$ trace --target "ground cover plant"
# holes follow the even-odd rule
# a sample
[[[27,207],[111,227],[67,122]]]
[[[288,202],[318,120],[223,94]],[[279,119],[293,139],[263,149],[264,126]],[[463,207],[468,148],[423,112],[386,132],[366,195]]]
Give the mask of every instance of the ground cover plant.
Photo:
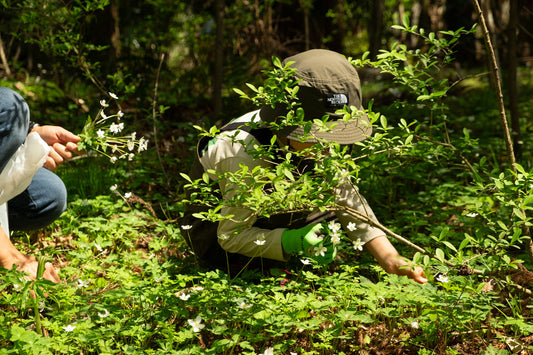
[[[377,69],[394,81],[382,81],[392,89],[402,91],[404,99],[387,108],[376,101],[369,105],[368,113],[374,125],[374,135],[350,152],[333,145],[321,175],[336,179],[335,169],[341,165],[356,182],[389,229],[388,234],[403,255],[410,255],[414,264],[423,265],[431,282],[421,286],[401,277],[385,274],[358,245],[339,243],[339,257],[326,267],[295,258],[288,264],[242,270],[238,275],[201,268],[185,242],[189,226],[179,222],[186,196],[183,190],[175,191],[175,200],[150,197],[153,175],[147,174],[143,163],[152,168],[157,160],[154,144],[134,160],[91,157],[77,161],[60,172],[68,183],[72,198],[67,211],[55,224],[38,233],[13,236],[19,247],[43,261],[52,260],[61,270],[62,284],[53,284],[38,277],[36,281],[27,281],[15,270],[0,270],[0,354],[142,354],[146,353],[191,354],[387,354],[492,354],[527,353],[532,350],[531,260],[528,251],[533,172],[527,156],[513,170],[506,162],[505,146],[501,138],[482,139],[486,131],[498,131],[497,112],[488,111],[482,127],[464,124],[470,120],[460,113],[475,100],[486,100],[494,91],[463,86],[462,91],[470,90],[469,102],[452,92],[454,85],[445,74],[452,57],[451,48],[468,30],[429,34],[406,22],[397,28],[425,39],[425,52],[394,44],[371,62],[366,56],[351,59],[360,70]],[[314,191],[318,183],[309,176],[300,177],[289,174],[289,158],[275,171],[257,171],[256,193],[238,197],[250,206],[269,198],[290,208],[331,207],[328,201],[301,190]],[[275,58],[264,85],[240,88],[238,94],[255,102],[290,93],[285,70]],[[215,205],[208,181],[182,179],[182,184],[198,189],[203,201]],[[95,138],[97,147],[106,146],[106,133],[91,128],[89,119],[85,138]],[[188,125],[188,146],[194,147],[196,129]],[[266,182],[275,181],[276,192],[264,194]],[[216,208],[205,215],[219,218]],[[76,182],[82,168],[85,182]],[[241,171],[235,181],[251,172]],[[282,85],[281,95],[275,86],[271,82]],[[273,213],[267,208],[256,213]]]

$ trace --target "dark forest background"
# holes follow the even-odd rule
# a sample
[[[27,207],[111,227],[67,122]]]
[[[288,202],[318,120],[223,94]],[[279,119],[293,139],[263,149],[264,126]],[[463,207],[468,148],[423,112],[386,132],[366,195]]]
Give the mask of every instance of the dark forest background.
[[[169,172],[186,169],[196,137],[190,123],[208,126],[224,122],[249,110],[251,104],[239,98],[232,89],[245,87],[245,83],[260,84],[264,78],[263,71],[270,68],[272,56],[282,58],[310,48],[327,48],[357,59],[368,51],[371,59],[396,42],[425,51],[424,44],[420,37],[392,28],[407,19],[409,23],[433,32],[472,28],[479,18],[472,2],[463,0],[351,1],[340,0],[196,1],[154,0],[139,1],[117,0],[63,1],[3,0],[0,7],[0,84],[18,90],[30,103],[33,120],[40,123],[61,125],[75,132],[80,130],[87,117],[96,113],[99,100],[108,97],[108,92],[117,93],[127,121],[150,139],[157,149],[144,163],[146,170],[159,171],[167,192],[175,193],[179,178]],[[485,14],[504,82],[505,97],[517,157],[521,159],[524,149],[524,136],[529,130],[531,67],[533,60],[533,3],[523,0],[484,0],[480,2]],[[456,59],[441,75],[458,84],[448,93],[468,101],[469,90],[489,86],[489,67],[482,32],[478,30],[464,37],[453,47]],[[374,109],[388,114],[399,101],[406,99],[404,92],[386,76],[369,68],[359,68],[366,104],[373,99]],[[458,117],[479,117],[471,129],[493,127],[478,120],[497,121],[495,96],[487,94],[483,103],[473,97],[472,102],[456,106]],[[412,111],[403,115],[418,115]]]

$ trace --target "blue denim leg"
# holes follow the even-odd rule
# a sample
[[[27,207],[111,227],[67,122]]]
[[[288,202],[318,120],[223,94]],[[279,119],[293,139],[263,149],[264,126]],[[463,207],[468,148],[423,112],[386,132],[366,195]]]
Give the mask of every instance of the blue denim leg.
[[[26,190],[8,202],[9,225],[11,230],[20,230],[25,231],[38,229],[46,226],[55,220],[65,211],[67,204],[67,193],[65,185],[59,177],[52,172],[44,168],[40,168],[34,176],[30,185]]]
[[[4,87],[0,87],[0,172],[2,171],[9,160],[18,148],[26,139],[29,123],[30,114],[28,106],[24,99],[17,93],[10,89]]]

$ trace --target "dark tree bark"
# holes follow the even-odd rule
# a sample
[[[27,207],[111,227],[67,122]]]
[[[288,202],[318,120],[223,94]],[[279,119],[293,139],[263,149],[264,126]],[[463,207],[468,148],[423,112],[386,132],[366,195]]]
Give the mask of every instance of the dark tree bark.
[[[214,116],[217,117],[221,114],[222,108],[222,98],[223,76],[223,69],[224,43],[223,38],[224,0],[217,0],[215,3],[216,36],[215,47],[215,62],[214,75],[213,96]]]
[[[511,129],[514,149],[517,160],[520,160],[522,153],[522,137],[519,119],[518,98],[517,65],[517,35],[519,23],[518,22],[519,13],[518,8],[518,0],[511,0],[510,9],[510,17],[508,31],[508,43],[507,47],[508,51],[508,81],[509,103],[509,107],[511,119]]]
[[[378,52],[381,47],[381,41],[383,25],[384,0],[376,0],[371,3],[371,13],[372,15],[369,21],[368,27],[369,39],[369,52],[371,60],[375,60],[377,56]]]

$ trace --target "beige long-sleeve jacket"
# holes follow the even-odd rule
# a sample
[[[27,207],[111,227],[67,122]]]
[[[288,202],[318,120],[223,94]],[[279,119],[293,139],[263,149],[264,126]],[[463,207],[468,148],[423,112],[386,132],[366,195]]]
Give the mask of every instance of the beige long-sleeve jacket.
[[[281,240],[282,233],[287,229],[283,226],[273,229],[265,229],[254,226],[256,219],[248,208],[228,207],[222,209],[221,214],[234,216],[218,223],[218,241],[222,248],[231,253],[238,253],[249,257],[260,256],[270,259],[279,260],[287,260],[289,256],[283,251]],[[212,140],[200,158],[204,171],[212,170],[219,174],[226,172],[236,172],[240,170],[240,165],[244,164],[251,170],[257,166],[267,167],[271,163],[253,158],[246,150],[246,146],[250,147],[258,143],[252,134],[241,130],[222,132],[217,138]],[[350,240],[360,240],[365,243],[385,233],[379,229],[366,224],[344,212],[340,211],[335,214]],[[377,221],[376,217],[365,200],[351,184],[346,183],[334,189],[336,204],[351,207]],[[238,187],[232,186],[225,181],[220,181],[221,191],[225,199],[231,199],[238,191]],[[260,120],[259,111],[252,111],[238,118],[234,122],[247,122]],[[348,230],[347,226],[351,221],[357,227],[352,231]],[[259,240],[265,240],[264,245],[259,245],[255,242]],[[216,180],[214,173],[211,177]]]

